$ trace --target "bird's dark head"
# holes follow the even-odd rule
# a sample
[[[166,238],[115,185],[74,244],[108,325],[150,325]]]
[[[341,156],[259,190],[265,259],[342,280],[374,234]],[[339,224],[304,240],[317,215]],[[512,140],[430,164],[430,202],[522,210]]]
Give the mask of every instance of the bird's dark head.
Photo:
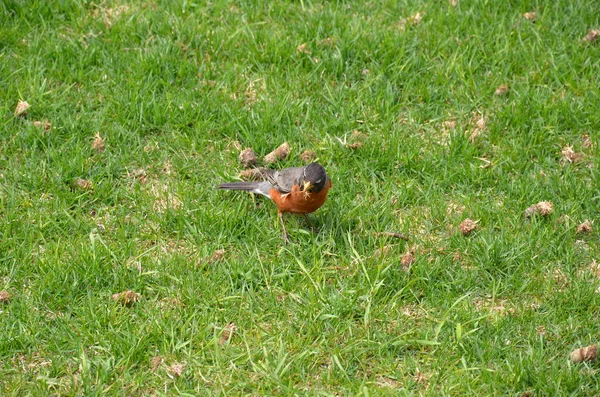
[[[299,182],[300,190],[309,193],[317,193],[321,191],[326,185],[328,178],[327,174],[324,168],[319,164],[314,162],[304,167],[303,174]]]

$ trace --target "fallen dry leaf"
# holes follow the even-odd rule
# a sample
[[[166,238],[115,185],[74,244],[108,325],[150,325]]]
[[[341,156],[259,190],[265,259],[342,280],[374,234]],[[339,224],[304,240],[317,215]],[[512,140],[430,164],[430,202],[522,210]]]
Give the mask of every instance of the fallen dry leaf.
[[[240,160],[245,168],[249,168],[253,166],[257,163],[257,157],[253,150],[250,148],[245,148],[240,154],[239,156]]]
[[[464,236],[468,235],[475,230],[478,226],[478,222],[467,218],[467,219],[463,220],[459,225],[459,229]]]
[[[494,93],[494,95],[498,96],[502,96],[508,94],[509,90],[509,85],[507,84],[503,84],[499,86],[498,86]]]
[[[537,16],[536,12],[527,12],[523,14],[523,16],[524,18],[530,21],[535,21],[537,17]]]
[[[307,44],[305,43],[303,43],[298,46],[297,46],[296,50],[300,53],[309,54],[312,52],[309,49]]]
[[[597,40],[600,36],[600,29],[596,30],[590,30],[583,39],[585,41],[592,43]]]
[[[91,181],[80,178],[77,178],[77,179],[73,181],[72,186],[73,189],[82,190],[88,190],[92,189],[93,185]]]
[[[305,150],[300,156],[301,160],[306,164],[308,164],[314,161],[316,158],[317,157],[315,152],[311,150]]]
[[[229,342],[233,336],[237,329],[237,326],[233,323],[229,323],[224,329],[220,339],[219,342],[220,345],[223,345]]]
[[[28,111],[31,106],[28,102],[19,100],[19,101],[15,109],[14,114],[15,117],[21,117],[25,116],[28,112]]]
[[[99,132],[97,132],[94,137],[94,139],[91,146],[94,151],[101,153],[99,152],[104,152],[105,148],[105,140],[101,137]]]
[[[590,233],[592,230],[592,225],[591,221],[587,220],[577,226],[576,232],[579,234],[580,233]]]
[[[12,295],[7,291],[0,291],[0,303],[7,303],[11,301]]]
[[[450,5],[454,7],[456,7],[458,4],[458,0],[448,0]]]
[[[571,352],[569,356],[570,360],[574,363],[580,363],[586,361],[592,361],[596,360],[597,356],[597,345],[592,345],[577,349]]]
[[[130,290],[119,293],[116,293],[111,296],[111,299],[125,306],[130,307],[135,303],[139,301],[140,299],[140,294]]]
[[[47,120],[42,120],[44,121],[33,121],[33,125],[38,128],[44,128],[42,129],[46,132],[50,131],[51,127],[52,127],[51,123]]]
[[[526,218],[530,218],[531,216],[536,215],[547,216],[553,213],[554,210],[553,203],[548,201],[543,201],[536,204],[532,205],[526,209],[524,215]]]
[[[585,154],[575,152],[573,148],[570,146],[565,146],[561,151],[563,158],[562,157],[563,162],[575,163],[579,163],[585,158]]]
[[[407,271],[410,267],[415,261],[416,260],[412,252],[408,252],[403,255],[401,259],[401,263],[403,270]]]
[[[264,162],[268,164],[270,164],[283,160],[288,156],[290,152],[290,148],[289,143],[285,142],[276,149],[264,157]]]
[[[172,378],[179,378],[183,373],[185,371],[186,365],[185,363],[174,363],[166,368],[168,375]]]

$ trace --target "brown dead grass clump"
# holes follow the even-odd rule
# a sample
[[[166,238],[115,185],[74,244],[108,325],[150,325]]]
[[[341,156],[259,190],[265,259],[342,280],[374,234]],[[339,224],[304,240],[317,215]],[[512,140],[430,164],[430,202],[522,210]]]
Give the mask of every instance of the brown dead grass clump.
[[[153,205],[153,209],[155,212],[162,213],[168,209],[175,210],[179,210],[182,206],[182,201],[175,193],[171,193],[168,185],[159,181],[151,181],[148,185],[149,193],[156,198]]]
[[[302,160],[304,164],[308,164],[312,162],[316,159],[317,156],[315,152],[311,150],[306,150],[300,155],[300,159]]]
[[[111,296],[111,299],[127,307],[131,307],[134,303],[137,303],[140,299],[140,294],[130,290],[119,293],[116,293]]]
[[[456,128],[458,124],[456,119],[450,119],[443,122],[442,123],[442,129],[446,131],[452,130]]]
[[[245,168],[249,168],[255,166],[257,162],[258,159],[255,153],[250,147],[246,148],[242,151],[241,152],[239,156],[240,160]]]
[[[364,141],[368,136],[366,134],[359,130],[353,130],[351,134],[351,138],[352,142],[347,142],[345,137],[343,141],[340,141],[348,148],[352,150],[355,150],[361,148],[365,146]]]
[[[41,128],[46,132],[50,131],[52,126],[50,122],[47,120],[38,121],[40,120],[36,121],[33,121],[33,125],[38,128]]]
[[[15,117],[23,117],[27,115],[28,111],[31,106],[28,102],[19,100],[19,101],[15,109],[14,114]]]
[[[473,231],[477,229],[478,225],[478,222],[467,218],[467,219],[463,220],[459,225],[459,229],[464,236],[466,236],[473,232]]]
[[[92,16],[95,18],[101,19],[104,24],[108,27],[110,27],[121,18],[122,15],[129,12],[130,7],[126,5],[122,5],[115,7],[106,7],[104,2],[101,2],[93,11]]]
[[[77,179],[73,181],[71,186],[74,190],[78,190],[85,191],[90,190],[94,187],[91,181],[80,178],[77,178]]]
[[[409,17],[401,19],[401,20],[398,25],[401,31],[402,31],[406,30],[407,26],[415,26],[420,24],[425,13],[417,12],[417,13]]]
[[[409,251],[402,256],[401,261],[402,268],[405,272],[409,270],[411,266],[416,260],[414,253]]]
[[[132,176],[140,182],[138,183],[145,184],[146,184],[148,179],[147,172],[142,168],[138,168],[140,169],[137,169],[132,172]]]
[[[263,172],[264,168],[254,168],[250,169],[244,170],[239,173],[239,176],[242,180],[247,181],[261,181],[265,179],[264,176]]]
[[[594,361],[597,359],[598,353],[597,345],[594,344],[589,346],[576,349],[570,353],[569,358],[574,363],[579,363],[587,361]]]
[[[0,291],[0,303],[9,303],[12,297],[12,295],[7,291]]]
[[[349,149],[354,150],[358,149],[364,146],[364,143],[359,141],[358,142],[350,143],[345,146],[349,148]]]
[[[477,137],[481,135],[485,131],[487,124],[487,118],[480,113],[476,113],[472,115],[471,123],[472,127],[470,131],[469,138],[469,142],[473,143]]]
[[[94,137],[94,139],[91,146],[93,150],[99,153],[104,152],[105,148],[105,140],[101,137],[99,132],[97,132]]]
[[[584,160],[585,156],[583,153],[579,153],[574,151],[574,149],[570,146],[566,146],[561,150],[562,158],[563,163],[572,163],[576,164],[579,163]]]
[[[290,147],[288,143],[286,142],[285,142],[276,149],[268,154],[264,157],[264,162],[267,164],[272,164],[285,159],[289,155],[290,151]]]
[[[224,259],[226,251],[223,249],[219,249],[214,251],[211,257],[208,261],[209,263],[213,263],[218,262]]]
[[[526,209],[524,214],[525,218],[530,218],[535,215],[545,216],[549,216],[553,213],[554,209],[553,203],[548,201],[543,201],[536,204],[532,205]]]
[[[576,232],[579,234],[584,233],[590,233],[592,230],[592,225],[591,221],[587,220],[577,226]]]
[[[186,365],[185,363],[174,363],[166,368],[168,376],[173,379],[181,377],[185,371]]]
[[[164,362],[164,360],[162,356],[154,356],[150,361],[150,370],[153,372],[157,370],[160,365]]]
[[[494,95],[499,96],[503,96],[508,94],[509,90],[509,85],[507,84],[503,84],[499,86],[498,86],[494,93]]]
[[[600,36],[600,29],[596,30],[591,30],[584,36],[583,40],[588,42],[591,43],[595,42]]]
[[[296,49],[298,53],[311,54],[311,52],[306,43],[301,43],[303,44],[298,45]]]
[[[219,344],[222,345],[226,344],[226,343],[230,342],[234,334],[237,330],[237,326],[233,323],[230,323],[224,327],[223,331],[219,340]]]

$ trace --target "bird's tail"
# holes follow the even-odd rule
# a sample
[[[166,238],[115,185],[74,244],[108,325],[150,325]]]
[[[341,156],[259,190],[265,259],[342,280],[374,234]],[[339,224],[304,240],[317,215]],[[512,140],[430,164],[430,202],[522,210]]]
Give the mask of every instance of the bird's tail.
[[[224,183],[217,186],[218,189],[231,190],[238,190],[251,191],[259,187],[259,182],[232,182],[230,183]]]
[[[269,193],[271,186],[268,182],[232,182],[228,183],[224,183],[217,186],[218,189],[231,190],[238,190],[250,192],[264,195],[270,197]]]

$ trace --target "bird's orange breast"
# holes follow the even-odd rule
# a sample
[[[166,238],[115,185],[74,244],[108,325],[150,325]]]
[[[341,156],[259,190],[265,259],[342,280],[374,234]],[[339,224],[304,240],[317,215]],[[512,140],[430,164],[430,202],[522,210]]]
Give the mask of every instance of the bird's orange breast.
[[[275,189],[271,189],[269,193],[271,198],[276,203],[279,212],[301,213],[299,214],[311,213],[315,211],[325,203],[327,197],[328,191],[332,186],[331,180],[327,184],[319,193],[306,193],[300,190],[299,186],[294,185],[291,192],[286,194],[281,193]]]

